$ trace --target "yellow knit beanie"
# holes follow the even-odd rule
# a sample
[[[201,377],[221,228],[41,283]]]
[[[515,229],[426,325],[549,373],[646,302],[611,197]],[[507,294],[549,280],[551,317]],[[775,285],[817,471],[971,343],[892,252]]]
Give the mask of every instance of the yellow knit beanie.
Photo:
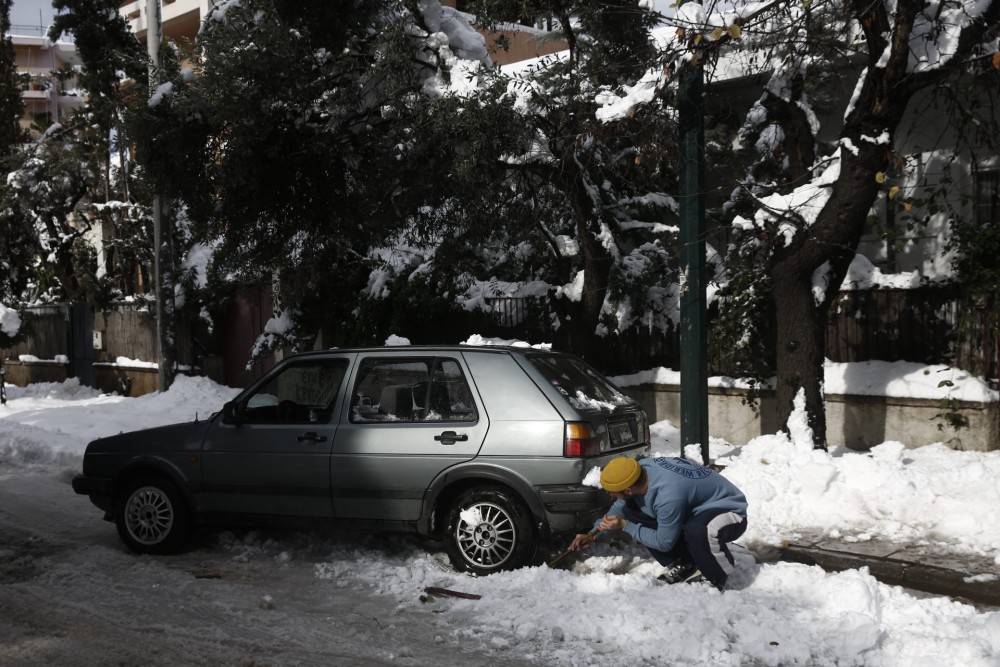
[[[620,457],[612,460],[602,471],[600,478],[600,482],[604,490],[611,492],[621,492],[635,484],[639,479],[641,471],[639,463],[631,458]]]

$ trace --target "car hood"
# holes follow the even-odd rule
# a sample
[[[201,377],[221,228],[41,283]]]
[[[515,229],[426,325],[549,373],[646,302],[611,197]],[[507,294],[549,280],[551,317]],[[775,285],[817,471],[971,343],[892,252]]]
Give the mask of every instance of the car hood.
[[[106,453],[125,452],[139,450],[147,452],[181,451],[200,448],[203,439],[211,423],[211,419],[202,421],[188,422],[122,433],[94,440],[87,446],[87,453]]]

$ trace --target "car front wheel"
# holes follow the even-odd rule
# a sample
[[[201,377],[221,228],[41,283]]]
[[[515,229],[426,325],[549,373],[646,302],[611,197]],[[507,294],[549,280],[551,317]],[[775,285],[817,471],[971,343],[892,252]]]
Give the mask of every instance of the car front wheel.
[[[188,512],[183,500],[173,484],[165,479],[153,478],[136,479],[126,485],[115,506],[115,522],[120,537],[128,548],[139,554],[164,554],[178,551],[186,542],[188,530]]]
[[[498,487],[476,487],[461,494],[448,513],[446,545],[451,562],[456,569],[478,575],[487,575],[498,571],[514,569],[530,563],[536,551],[536,540],[530,513],[521,501],[506,490]]]

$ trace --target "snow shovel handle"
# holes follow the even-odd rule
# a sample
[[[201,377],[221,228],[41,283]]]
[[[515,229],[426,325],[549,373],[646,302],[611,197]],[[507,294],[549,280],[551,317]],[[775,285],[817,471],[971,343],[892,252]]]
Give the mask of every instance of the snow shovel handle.
[[[550,567],[552,567],[557,563],[572,552],[573,548],[570,548],[561,553],[546,564]],[[586,544],[592,541],[600,531],[600,530],[596,528],[587,533],[587,540],[582,544]]]

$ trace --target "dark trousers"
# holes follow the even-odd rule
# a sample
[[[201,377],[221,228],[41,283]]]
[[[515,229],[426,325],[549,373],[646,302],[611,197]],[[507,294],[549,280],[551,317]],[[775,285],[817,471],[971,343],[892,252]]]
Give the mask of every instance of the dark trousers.
[[[668,552],[647,547],[648,551],[661,565],[668,566],[680,560],[692,560],[705,578],[718,588],[722,588],[735,566],[735,562],[727,544],[741,537],[747,527],[746,518],[727,510],[709,510],[692,517],[683,524],[681,537]],[[658,521],[639,510],[634,500],[629,499],[623,509],[625,520],[656,530]]]

